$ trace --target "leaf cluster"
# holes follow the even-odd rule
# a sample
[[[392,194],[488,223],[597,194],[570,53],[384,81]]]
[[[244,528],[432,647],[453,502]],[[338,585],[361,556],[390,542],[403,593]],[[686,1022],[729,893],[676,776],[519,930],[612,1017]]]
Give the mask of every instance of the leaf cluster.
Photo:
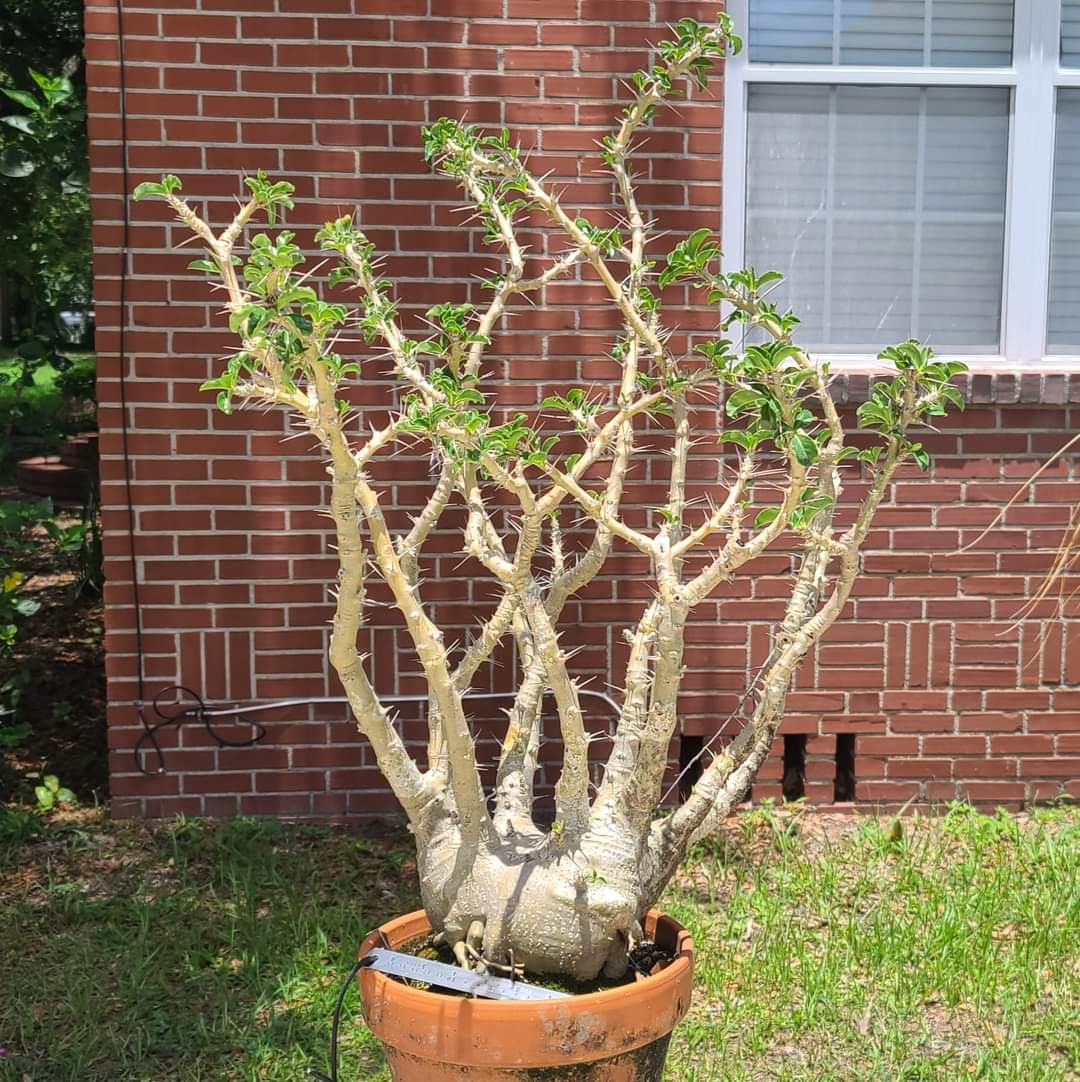
[[[571,419],[578,430],[583,431],[590,427],[596,414],[600,408],[600,402],[596,400],[590,400],[582,388],[574,387],[568,389],[564,395],[554,395],[546,397],[541,405],[545,409],[555,410],[565,414]]]
[[[907,435],[908,428],[929,418],[944,416],[949,406],[964,409],[963,394],[949,381],[967,370],[967,365],[962,361],[935,360],[933,350],[913,338],[886,348],[877,355],[880,360],[891,363],[898,373],[893,379],[877,381],[872,386],[869,399],[858,407],[857,416],[860,428],[878,433],[887,440],[897,441],[903,453],[912,457],[923,470],[929,469],[929,455],[921,443],[913,441]],[[854,452],[860,460],[876,466],[882,449],[878,447]]]
[[[17,291],[16,306],[22,326],[32,333],[61,338],[60,311],[86,309],[91,299],[90,224],[86,119],[81,87],[67,73],[49,75],[31,66],[23,86],[0,86],[5,106],[19,109],[0,117],[0,203],[6,211],[0,229],[0,273],[10,274]]]
[[[640,107],[642,121],[651,119],[660,100],[681,92],[680,80],[685,77],[702,90],[706,89],[717,60],[727,52],[738,53],[742,47],[741,38],[733,32],[733,24],[729,15],[720,11],[714,24],[703,24],[690,17],[681,18],[671,29],[675,37],[658,42],[659,61],[647,69],[635,71],[629,78],[638,99],[624,110],[624,118],[633,118]],[[608,138],[602,142],[602,156],[609,165],[615,165],[625,152],[615,139]]]

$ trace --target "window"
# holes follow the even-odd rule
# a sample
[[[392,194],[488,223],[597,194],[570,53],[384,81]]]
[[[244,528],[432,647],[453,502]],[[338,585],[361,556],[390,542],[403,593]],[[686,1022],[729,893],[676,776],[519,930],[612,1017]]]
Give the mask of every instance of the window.
[[[914,335],[939,350],[992,364],[1049,363],[1080,357],[1080,0],[729,0],[728,9],[745,34],[747,48],[726,67],[724,245],[727,270],[743,265],[781,270],[788,278],[773,297],[801,315],[800,342],[828,356],[872,356],[885,344]]]

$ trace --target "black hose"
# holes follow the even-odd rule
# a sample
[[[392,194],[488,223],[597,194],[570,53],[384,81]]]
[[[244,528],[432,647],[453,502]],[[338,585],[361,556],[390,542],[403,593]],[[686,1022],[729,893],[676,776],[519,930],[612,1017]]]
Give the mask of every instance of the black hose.
[[[338,1042],[341,1014],[345,998],[349,989],[360,969],[371,964],[374,960],[373,956],[368,955],[357,960],[350,970],[339,991],[333,1016],[329,1054],[330,1074],[328,1075],[314,1068],[308,1068],[308,1077],[318,1082],[339,1082],[338,1073]]]
[[[215,727],[213,717],[203,699],[193,690],[178,685],[165,688],[156,695],[150,706],[157,719],[152,721],[147,718],[145,705],[140,705],[137,711],[143,730],[134,746],[133,753],[136,769],[145,776],[153,776],[165,773],[164,754],[157,736],[160,730],[170,725],[180,726],[185,720],[193,719],[201,722],[219,747],[240,748],[253,746],[267,735],[265,727],[258,722],[238,714],[236,719],[251,725],[253,732],[252,736],[241,739],[232,739],[221,734]],[[178,708],[171,714],[163,709],[162,699],[175,693],[194,700],[194,705],[170,704]],[[156,770],[147,769],[143,762],[143,750],[146,745],[150,746],[156,757],[158,765]]]

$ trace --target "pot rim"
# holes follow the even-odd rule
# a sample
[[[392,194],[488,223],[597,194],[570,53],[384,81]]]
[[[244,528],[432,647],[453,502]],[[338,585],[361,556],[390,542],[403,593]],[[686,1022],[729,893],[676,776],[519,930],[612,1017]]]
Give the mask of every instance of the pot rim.
[[[371,969],[361,969],[359,977],[362,1001],[369,1028],[387,1045],[415,1056],[472,1066],[542,1067],[593,1061],[629,1052],[667,1036],[690,1008],[694,945],[689,933],[674,919],[653,908],[643,921],[646,936],[666,939],[674,948],[675,959],[651,975],[611,989],[545,1000],[501,1001],[452,996],[411,987]],[[393,949],[432,930],[426,914],[421,909],[387,922],[365,937],[358,956],[362,957],[385,940]]]

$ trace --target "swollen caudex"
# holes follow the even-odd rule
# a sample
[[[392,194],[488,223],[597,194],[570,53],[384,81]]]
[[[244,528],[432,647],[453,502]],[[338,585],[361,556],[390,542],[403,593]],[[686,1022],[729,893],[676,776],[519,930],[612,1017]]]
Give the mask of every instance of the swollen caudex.
[[[602,969],[612,978],[623,975],[627,951],[640,937],[640,918],[651,902],[645,897],[646,877],[634,846],[627,846],[625,839],[589,834],[573,844],[540,836],[488,842],[462,865],[459,833],[445,822],[437,834],[424,840],[420,868],[426,910],[433,925],[462,966],[495,972],[511,966],[536,974],[566,974],[585,981],[596,977]]]

